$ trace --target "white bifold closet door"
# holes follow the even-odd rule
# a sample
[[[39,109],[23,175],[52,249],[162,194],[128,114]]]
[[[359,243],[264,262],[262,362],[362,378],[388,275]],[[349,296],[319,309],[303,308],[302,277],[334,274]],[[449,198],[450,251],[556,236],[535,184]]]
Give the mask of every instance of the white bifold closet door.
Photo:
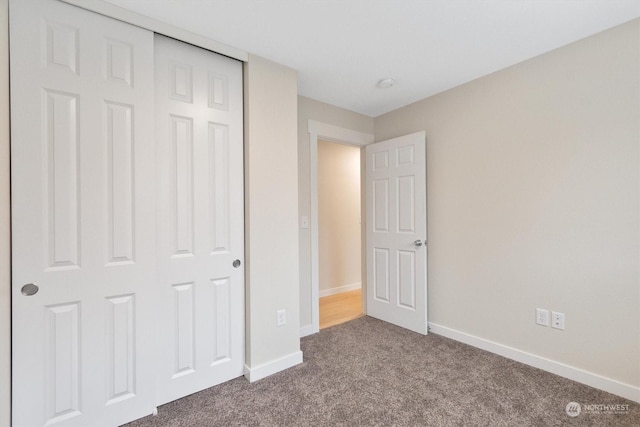
[[[158,404],[164,403],[242,375],[244,366],[244,255],[242,66],[240,62],[156,34],[155,54],[156,74],[156,128],[158,156],[158,248],[160,312],[158,319],[159,347]]]
[[[155,174],[153,127],[153,33],[52,0],[19,0],[10,2],[11,67],[12,173],[12,417],[14,426],[71,425],[116,425],[151,413],[155,406],[154,289],[156,278],[155,202],[153,194]]]

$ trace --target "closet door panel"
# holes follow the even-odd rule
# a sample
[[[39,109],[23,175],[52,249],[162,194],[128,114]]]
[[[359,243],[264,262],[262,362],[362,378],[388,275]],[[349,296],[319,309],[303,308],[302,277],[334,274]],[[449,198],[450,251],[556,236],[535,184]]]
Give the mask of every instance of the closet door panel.
[[[155,211],[155,153],[153,135],[153,33],[53,0],[18,0],[10,3],[11,66],[12,174],[12,278],[13,424],[18,425],[118,425],[151,413],[155,406],[154,317],[157,304],[154,289],[156,280]]]
[[[160,203],[158,245],[161,296],[158,339],[160,343],[158,389],[159,403],[164,403],[242,375],[244,363],[244,262],[242,91],[242,70],[240,62],[161,36],[156,36],[156,127],[158,134],[158,199]]]

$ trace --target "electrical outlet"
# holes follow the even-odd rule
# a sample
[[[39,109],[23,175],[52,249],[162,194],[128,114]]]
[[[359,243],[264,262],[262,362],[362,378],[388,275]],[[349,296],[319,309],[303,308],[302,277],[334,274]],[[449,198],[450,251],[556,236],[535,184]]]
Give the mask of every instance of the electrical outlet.
[[[539,308],[536,308],[536,324],[543,326],[549,326],[549,314],[548,310]]]
[[[286,310],[278,310],[277,313],[277,326],[284,326],[286,323]]]
[[[557,329],[564,330],[565,328],[565,315],[564,313],[556,312],[552,311],[551,322],[551,327]]]

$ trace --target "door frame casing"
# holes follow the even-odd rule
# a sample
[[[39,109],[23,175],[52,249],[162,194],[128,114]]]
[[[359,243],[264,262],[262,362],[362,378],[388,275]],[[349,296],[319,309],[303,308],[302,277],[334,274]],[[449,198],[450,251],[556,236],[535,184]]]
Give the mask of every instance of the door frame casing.
[[[9,11],[8,0],[0,0],[0,26],[2,30],[0,36],[0,174],[0,425],[10,425],[11,413],[11,276],[10,189],[10,131],[9,68]]]
[[[319,233],[318,228],[319,224],[318,217],[318,140],[323,140],[360,147],[368,145],[374,142],[374,135],[361,132],[313,120],[308,120],[308,129],[310,144],[310,253],[311,261],[310,265],[311,275],[311,316],[312,322],[311,326],[302,328],[300,333],[301,337],[319,332]],[[366,237],[364,233],[366,225],[364,218],[361,222],[363,247],[364,248]],[[363,311],[366,315],[366,292],[363,291]],[[366,273],[366,257],[362,257],[362,271]],[[366,276],[362,275],[362,290],[366,289],[365,283]],[[364,204],[364,189],[361,189],[362,199]],[[361,177],[364,172],[364,168],[361,168]]]

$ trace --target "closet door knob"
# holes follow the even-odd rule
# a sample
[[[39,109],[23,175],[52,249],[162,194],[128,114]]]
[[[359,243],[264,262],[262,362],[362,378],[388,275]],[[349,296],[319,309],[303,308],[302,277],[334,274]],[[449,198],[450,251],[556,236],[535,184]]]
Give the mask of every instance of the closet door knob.
[[[30,296],[34,295],[39,291],[39,287],[33,283],[29,283],[24,285],[21,289],[21,293],[26,296]]]

